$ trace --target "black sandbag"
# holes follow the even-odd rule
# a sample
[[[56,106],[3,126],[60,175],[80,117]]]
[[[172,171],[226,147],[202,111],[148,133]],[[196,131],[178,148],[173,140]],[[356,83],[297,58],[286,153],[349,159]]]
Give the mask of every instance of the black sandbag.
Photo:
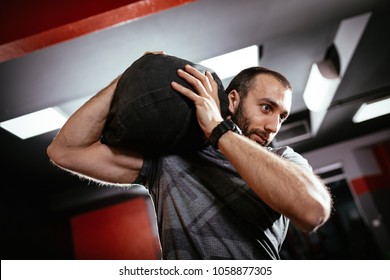
[[[208,144],[197,121],[194,102],[172,89],[170,84],[173,80],[191,89],[190,85],[178,76],[176,71],[180,68],[184,69],[185,64],[190,64],[203,73],[207,70],[211,72],[218,85],[220,104],[222,115],[225,119],[228,108],[228,99],[221,80],[213,70],[198,64],[173,56],[162,54],[148,54],[144,55],[133,63],[123,74],[119,80],[114,95],[109,114],[103,132],[101,142],[116,147],[130,147],[145,153],[156,154],[168,153],[178,151],[189,151],[198,149]]]

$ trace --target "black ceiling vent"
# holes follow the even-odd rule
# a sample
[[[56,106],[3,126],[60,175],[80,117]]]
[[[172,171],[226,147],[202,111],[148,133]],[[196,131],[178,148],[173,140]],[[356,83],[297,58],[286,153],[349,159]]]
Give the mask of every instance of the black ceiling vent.
[[[282,126],[277,135],[274,139],[272,143],[273,146],[276,147],[284,146],[299,142],[308,139],[312,137],[309,126],[307,120],[300,120],[292,122],[283,125]]]

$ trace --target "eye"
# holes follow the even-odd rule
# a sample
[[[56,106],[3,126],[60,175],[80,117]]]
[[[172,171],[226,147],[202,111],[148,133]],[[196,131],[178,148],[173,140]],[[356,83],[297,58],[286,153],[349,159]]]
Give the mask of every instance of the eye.
[[[288,116],[287,114],[281,114],[280,117],[280,123],[282,123],[287,120]]]
[[[263,104],[259,107],[261,107],[262,111],[267,112],[271,112],[272,111],[272,107],[268,104]]]

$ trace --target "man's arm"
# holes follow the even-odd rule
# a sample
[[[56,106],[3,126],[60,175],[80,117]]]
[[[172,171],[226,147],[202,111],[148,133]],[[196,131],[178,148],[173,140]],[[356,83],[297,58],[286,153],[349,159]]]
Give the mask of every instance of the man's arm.
[[[317,176],[304,170],[298,165],[270,152],[253,141],[241,135],[232,132],[228,132],[221,137],[218,143],[221,151],[237,170],[243,178],[258,196],[276,211],[288,216],[294,224],[303,231],[308,232],[314,231],[319,227],[326,222],[330,215],[331,209],[331,198],[329,192]]]
[[[332,201],[328,190],[317,176],[304,170],[296,164],[271,153],[266,149],[242,135],[229,131],[220,138],[218,144],[220,150],[232,164],[242,177],[259,197],[272,208],[288,217],[297,227],[306,232],[314,231],[328,220],[330,214]],[[196,89],[197,94],[173,81],[172,87],[179,92],[191,99],[195,104],[199,123],[206,136],[210,137],[212,131],[222,119],[219,109],[215,101],[217,97],[212,76],[208,74],[204,75],[188,65],[185,70],[189,73],[179,70],[177,74],[191,84]]]
[[[142,166],[143,160],[142,155],[136,153],[128,150],[122,150],[113,148],[101,143],[100,140],[110,107],[114,93],[119,77],[118,77],[89,100],[72,115],[61,129],[47,149],[47,153],[51,161],[57,166],[70,172],[101,183],[118,184],[130,184],[136,179]]]

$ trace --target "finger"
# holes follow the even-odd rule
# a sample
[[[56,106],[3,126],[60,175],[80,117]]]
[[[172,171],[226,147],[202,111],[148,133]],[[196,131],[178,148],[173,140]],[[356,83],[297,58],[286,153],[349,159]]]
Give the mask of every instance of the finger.
[[[142,55],[151,54],[166,54],[166,52],[164,51],[147,51]]]
[[[202,95],[207,94],[206,90],[202,81],[197,77],[196,77],[192,74],[185,71],[181,69],[178,69],[177,74],[178,72],[178,76],[184,80],[192,86],[199,95]]]
[[[186,64],[188,65],[185,65],[185,70],[196,78],[200,80],[205,86],[210,84],[210,80],[209,79],[210,75],[207,76],[207,72],[209,72],[210,71],[205,71],[205,74],[204,74],[194,67],[190,65]],[[213,80],[212,76],[211,79],[212,80]]]
[[[205,75],[195,68],[189,65],[185,65],[185,71],[184,71],[180,69],[178,71],[178,75],[190,84],[197,92],[197,93],[202,96],[210,94],[209,93],[212,89],[209,78]]]
[[[200,78],[203,76],[203,72],[202,74],[199,70],[192,66],[188,64],[185,65],[185,70],[189,73],[195,77]]]
[[[171,81],[171,85],[173,89],[185,96],[191,100],[194,101],[199,97],[196,93],[184,86],[178,83],[173,81],[172,83]]]
[[[211,88],[212,91],[210,92],[218,94],[218,86],[217,82],[215,82],[214,78],[211,73],[210,71],[206,71],[206,75],[208,78],[210,82]]]
[[[212,76],[211,72],[207,70],[206,72],[206,76],[212,81],[214,81],[214,77]]]

